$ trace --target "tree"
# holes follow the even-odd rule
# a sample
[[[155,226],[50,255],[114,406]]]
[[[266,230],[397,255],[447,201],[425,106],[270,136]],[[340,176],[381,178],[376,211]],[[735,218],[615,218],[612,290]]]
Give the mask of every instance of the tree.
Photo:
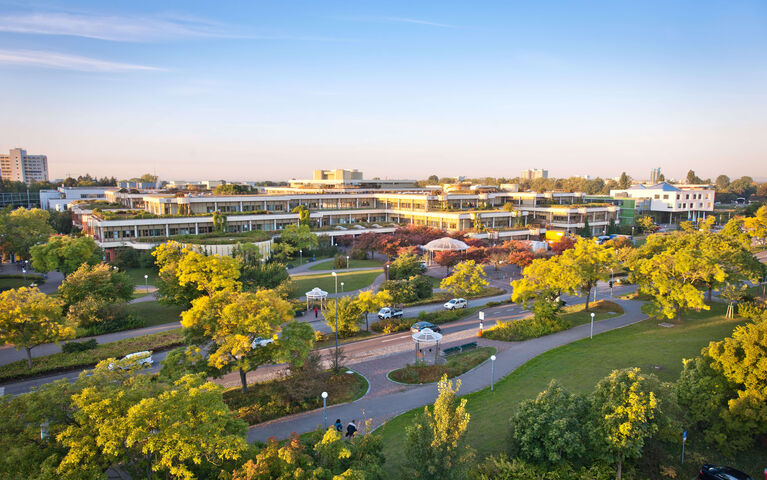
[[[71,234],[73,229],[73,215],[71,210],[67,210],[63,212],[53,211],[48,212],[50,216],[47,223],[53,228],[54,232],[51,232],[51,234],[55,233],[67,235]]]
[[[73,337],[75,333],[74,329],[67,325],[62,318],[62,302],[46,295],[35,288],[21,287],[0,292],[0,342],[13,345],[17,349],[25,349],[27,354],[28,366],[32,367],[31,349],[39,345]]]
[[[395,280],[406,279],[422,273],[423,269],[421,265],[421,260],[413,254],[406,253],[398,256],[390,265],[388,271],[389,280]]]
[[[762,205],[756,212],[754,216],[750,217],[745,217],[742,221],[742,227],[745,233],[751,238],[763,245],[767,244],[767,206]]]
[[[617,479],[622,479],[622,467],[625,460],[641,457],[645,443],[658,429],[658,418],[661,413],[656,393],[650,389],[651,381],[640,373],[639,367],[621,370],[616,370],[598,383],[592,399],[597,416],[596,433],[603,446],[599,449],[605,461],[616,463]]]
[[[9,212],[6,210],[0,211],[0,246],[5,253],[24,259],[30,258],[30,249],[35,245],[46,241],[55,232],[48,222],[50,216],[47,211],[35,208],[29,210],[22,207]]]
[[[466,399],[458,400],[457,394],[461,384],[459,379],[454,388],[452,383],[445,374],[437,386],[439,394],[432,408],[425,407],[423,413],[416,417],[413,424],[406,428],[406,440],[404,454],[405,460],[404,471],[405,477],[420,480],[464,479],[473,458],[473,452],[465,443],[465,435],[471,415],[466,410]]]
[[[747,198],[751,195],[756,192],[756,186],[754,181],[752,177],[748,176],[743,176],[738,179],[731,182],[729,187],[729,191],[743,197]]]
[[[280,354],[277,336],[281,325],[293,319],[293,309],[287,301],[283,300],[272,290],[261,290],[254,292],[221,291],[193,300],[191,309],[182,313],[182,326],[203,341],[210,340],[213,344],[209,349],[208,364],[221,371],[235,369],[239,370],[243,393],[247,392],[247,372],[271,361]],[[260,346],[259,341],[274,339],[273,343]]]
[[[351,297],[347,296],[343,296],[328,300],[324,316],[327,324],[335,333],[336,329],[336,316],[337,314],[338,332],[339,336],[348,336],[359,331],[361,317],[364,312],[361,306]]]
[[[550,247],[553,252],[557,255],[561,255],[564,251],[575,247],[575,240],[571,237],[567,236],[563,236],[557,241],[552,243]]]
[[[317,247],[318,243],[317,235],[311,232],[309,225],[303,224],[301,225],[287,225],[280,235],[281,242],[290,244],[295,249],[301,249],[306,250]]]
[[[42,245],[37,245],[31,248],[32,265],[35,270],[42,272],[57,270],[67,276],[79,268],[82,264],[95,265],[102,261],[102,251],[91,237],[51,236],[48,242]]]
[[[620,189],[625,189],[623,190],[630,188],[632,184],[632,178],[626,174],[625,170],[624,172],[622,172],[618,181],[618,185]]]
[[[93,266],[86,264],[81,265],[76,271],[69,275],[59,287],[58,292],[66,307],[74,305],[89,297],[96,298],[107,303],[111,303],[131,300],[134,287],[133,282],[127,274],[118,271],[103,263]]]
[[[652,217],[648,216],[642,216],[637,218],[635,224],[639,231],[645,233],[653,233],[660,229],[655,223]]]
[[[430,175],[427,179],[427,180],[430,185],[434,185],[439,183],[439,177],[436,175]]]
[[[592,230],[591,228],[587,217],[584,222],[584,226],[583,227],[578,229],[578,235],[584,238],[588,238],[592,237]]]
[[[382,290],[375,294],[372,290],[363,290],[358,295],[356,299],[357,306],[365,313],[366,329],[369,332],[368,315],[371,313],[375,313],[382,308],[391,304],[392,302],[392,296],[388,291]]]
[[[588,418],[589,405],[585,398],[569,393],[557,380],[552,380],[547,388],[534,399],[522,402],[511,419],[513,452],[525,459],[540,465],[556,465],[568,462],[577,462],[586,454],[589,441],[584,419]]]
[[[703,180],[699,177],[697,176],[693,170],[689,170],[686,176],[686,183],[689,184],[699,184],[703,183]]]
[[[726,175],[723,174],[716,177],[715,184],[716,188],[718,191],[725,192],[727,191],[730,185],[730,178]]]
[[[227,216],[219,210],[213,211],[212,219],[213,231],[217,233],[222,233],[228,230],[227,227]]]
[[[440,287],[449,291],[456,297],[468,297],[477,295],[481,293],[483,288],[489,284],[485,279],[485,274],[484,269],[481,265],[477,265],[473,260],[467,260],[456,265],[453,274],[448,277],[443,279],[440,283]]]
[[[310,212],[307,207],[303,205],[299,205],[292,210],[292,213],[299,213],[299,225],[304,226],[310,226]]]
[[[157,285],[158,289],[159,302],[169,304],[176,304],[188,307],[195,298],[202,296],[202,291],[198,290],[197,286],[192,284],[180,285],[178,278],[179,262],[188,250],[184,248],[178,242],[170,241],[160,245],[153,250],[151,255],[155,257],[155,263],[159,269]]]
[[[586,297],[585,310],[589,310],[589,298],[591,289],[596,287],[598,280],[606,281],[610,276],[610,272],[618,267],[614,249],[585,239],[577,239],[574,248],[566,250],[559,258],[564,267],[564,271],[578,287],[581,293],[585,293]]]
[[[457,251],[437,251],[434,258],[437,264],[446,268],[446,276],[451,267],[457,264],[461,261],[462,256],[461,252]]]

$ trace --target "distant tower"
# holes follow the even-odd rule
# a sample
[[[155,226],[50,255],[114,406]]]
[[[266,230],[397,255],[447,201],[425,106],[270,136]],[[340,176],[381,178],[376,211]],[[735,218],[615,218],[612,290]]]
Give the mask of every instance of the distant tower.
[[[661,175],[661,171],[660,167],[656,168],[651,169],[650,183],[655,184],[659,183]]]

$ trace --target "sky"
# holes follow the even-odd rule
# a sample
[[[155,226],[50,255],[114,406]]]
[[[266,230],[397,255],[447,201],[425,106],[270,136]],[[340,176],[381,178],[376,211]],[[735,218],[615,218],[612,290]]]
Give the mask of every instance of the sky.
[[[660,167],[667,177],[683,178],[690,168],[704,178],[723,174],[767,178],[767,1],[720,1],[444,1],[142,1],[0,1],[0,152],[20,146],[32,154],[47,154],[52,179],[81,174],[127,178],[149,172],[166,179],[275,180],[310,177],[314,168],[359,168],[367,177],[423,179],[427,176],[518,176],[521,169],[546,168],[553,177],[584,175],[614,177],[625,171],[636,178],[647,178],[652,167]]]

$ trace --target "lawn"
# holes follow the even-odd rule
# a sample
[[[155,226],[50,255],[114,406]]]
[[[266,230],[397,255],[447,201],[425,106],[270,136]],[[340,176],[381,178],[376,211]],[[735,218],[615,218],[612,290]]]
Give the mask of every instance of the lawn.
[[[383,263],[377,260],[365,259],[361,260],[349,259],[349,268],[366,268],[368,267],[373,268],[378,267],[382,267]],[[309,268],[309,270],[315,271],[328,270],[335,270],[334,265],[334,259],[319,263]],[[344,258],[344,268],[338,269],[340,271],[344,270],[346,263]]]
[[[672,381],[677,379],[682,367],[682,359],[696,356],[711,340],[719,340],[730,335],[735,326],[742,323],[743,319],[727,319],[723,317],[724,305],[715,304],[710,311],[688,316],[688,320],[669,328],[660,327],[657,320],[649,319],[634,325],[597,335],[593,340],[586,339],[554,349],[531,360],[497,383],[494,392],[486,389],[466,396],[471,420],[467,436],[469,442],[478,452],[480,458],[505,451],[507,447],[508,419],[520,401],[533,398],[546,387],[550,380],[556,378],[567,388],[575,392],[590,392],[599,380],[615,369],[639,366],[646,372],[655,373],[662,381]],[[397,471],[405,439],[405,427],[411,423],[414,415],[423,409],[416,409],[390,420],[379,431],[383,438],[384,450],[387,460],[386,469],[391,475]]]
[[[34,279],[30,279],[26,281],[22,278],[0,278],[0,291],[19,288],[23,286],[27,286],[32,283],[34,283]]]
[[[181,312],[185,310],[183,307],[172,305],[165,305],[157,301],[148,301],[128,304],[127,308],[130,312],[134,313],[140,318],[144,319],[147,327],[150,326],[179,322]]]
[[[482,347],[467,352],[447,356],[445,364],[435,365],[419,364],[407,366],[393,371],[389,373],[389,378],[400,383],[417,384],[437,382],[446,373],[449,379],[460,375],[479,365],[485,361],[497,351],[494,347]]]
[[[611,318],[624,313],[623,308],[616,303],[608,300],[600,300],[596,302],[590,302],[589,307],[589,311],[585,311],[585,303],[581,303],[576,305],[564,307],[562,311],[562,318],[569,320],[572,327],[590,322],[590,314],[595,313],[595,321]]]
[[[325,274],[295,276],[291,278],[296,287],[295,297],[303,296],[306,292],[316,287],[331,293],[335,293],[335,278],[329,273]],[[344,283],[343,291],[348,292],[367,287],[382,273],[380,269],[375,270],[338,273],[338,288],[341,293],[341,282]]]
[[[158,278],[158,275],[156,270],[152,268],[132,268],[120,270],[127,274],[133,281],[136,288],[140,290],[144,288],[145,284],[145,280],[144,275],[148,275],[148,279],[146,279],[146,284],[153,286],[155,285]]]
[[[242,394],[239,386],[223,392],[224,400],[237,416],[251,426],[265,421],[322,407],[322,399],[316,392],[324,391],[328,392],[327,404],[331,405],[350,402],[362,397],[368,391],[368,383],[363,376],[344,368],[336,375],[330,370],[321,371],[312,378],[295,381],[292,376],[250,385],[247,393]],[[307,397],[305,392],[311,392]]]

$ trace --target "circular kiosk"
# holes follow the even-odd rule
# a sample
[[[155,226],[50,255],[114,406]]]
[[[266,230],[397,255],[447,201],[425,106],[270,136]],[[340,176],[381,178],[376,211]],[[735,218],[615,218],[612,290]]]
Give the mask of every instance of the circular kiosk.
[[[440,358],[439,355],[439,345],[442,338],[442,333],[435,332],[428,328],[425,328],[411,335],[415,343],[416,364],[419,362],[424,363],[437,364]]]
[[[315,287],[310,291],[305,293],[306,297],[307,305],[307,310],[309,309],[309,305],[310,301],[314,302],[319,301],[320,309],[323,309],[329,292],[324,291],[317,287]]]

